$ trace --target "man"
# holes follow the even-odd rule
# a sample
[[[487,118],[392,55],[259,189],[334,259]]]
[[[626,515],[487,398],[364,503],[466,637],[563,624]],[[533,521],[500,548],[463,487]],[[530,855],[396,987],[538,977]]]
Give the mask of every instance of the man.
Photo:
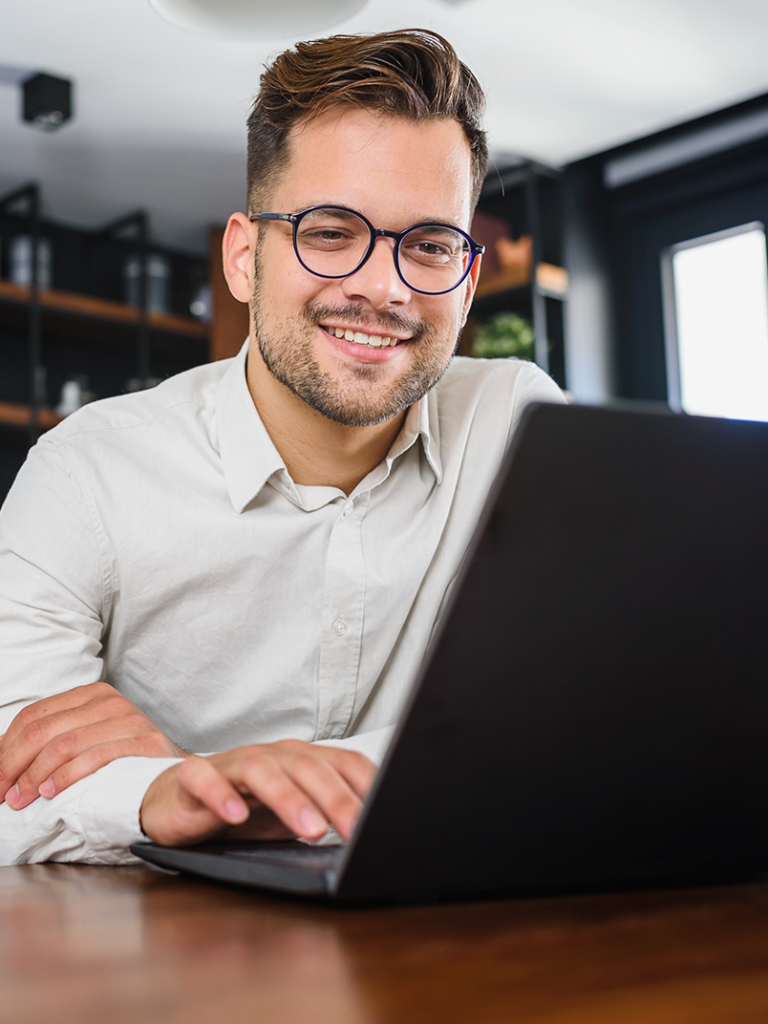
[[[279,57],[266,72],[249,124],[249,212],[231,217],[224,238],[224,269],[233,295],[251,305],[250,339],[238,358],[183,373],[149,392],[94,403],[45,436],[32,452],[0,514],[1,717],[0,730],[0,859],[5,863],[46,859],[124,862],[128,844],[143,834],[164,845],[194,842],[217,835],[321,838],[331,826],[348,838],[523,405],[532,400],[562,400],[556,385],[529,363],[451,360],[478,278],[481,248],[467,234],[487,162],[480,86],[444,39],[414,29],[368,37],[337,37],[299,45]]]

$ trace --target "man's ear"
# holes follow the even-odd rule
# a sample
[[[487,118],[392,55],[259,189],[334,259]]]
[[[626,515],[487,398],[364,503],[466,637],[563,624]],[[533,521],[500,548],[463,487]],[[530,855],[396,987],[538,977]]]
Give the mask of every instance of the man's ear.
[[[243,213],[234,213],[229,219],[223,237],[222,249],[223,271],[232,295],[241,302],[249,303],[253,293],[254,254],[258,229]]]

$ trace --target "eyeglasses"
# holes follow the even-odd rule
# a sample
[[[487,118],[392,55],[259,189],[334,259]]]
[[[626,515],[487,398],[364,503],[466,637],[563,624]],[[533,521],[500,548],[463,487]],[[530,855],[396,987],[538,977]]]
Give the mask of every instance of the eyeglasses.
[[[400,278],[409,289],[423,294],[438,295],[452,291],[466,279],[476,258],[484,252],[484,247],[476,242],[465,232],[451,225],[428,222],[414,225],[399,233],[376,228],[361,214],[347,208],[335,206],[316,206],[295,214],[261,213],[250,216],[250,220],[283,221],[292,223],[294,249],[299,262],[307,271],[322,278],[337,279],[349,276],[361,268],[370,257],[378,238],[385,237],[395,240],[393,251],[395,267]]]

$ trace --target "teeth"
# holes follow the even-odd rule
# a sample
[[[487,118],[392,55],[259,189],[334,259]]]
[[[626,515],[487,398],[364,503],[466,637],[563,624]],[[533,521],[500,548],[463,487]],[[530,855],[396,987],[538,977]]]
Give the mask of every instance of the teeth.
[[[340,339],[344,339],[359,345],[366,345],[372,347],[395,347],[398,343],[398,339],[388,337],[373,335],[368,335],[363,332],[354,332],[349,329],[345,329],[338,327],[328,327],[328,332]]]

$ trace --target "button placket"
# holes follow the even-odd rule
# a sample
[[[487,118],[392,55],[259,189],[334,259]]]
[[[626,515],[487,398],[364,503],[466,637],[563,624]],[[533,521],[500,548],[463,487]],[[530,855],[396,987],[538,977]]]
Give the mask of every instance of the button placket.
[[[318,676],[318,709],[317,738],[342,737],[354,706],[360,657],[365,593],[365,567],[362,546],[361,525],[366,501],[348,500],[338,516],[331,532],[327,553],[323,600],[324,625],[321,643]]]

